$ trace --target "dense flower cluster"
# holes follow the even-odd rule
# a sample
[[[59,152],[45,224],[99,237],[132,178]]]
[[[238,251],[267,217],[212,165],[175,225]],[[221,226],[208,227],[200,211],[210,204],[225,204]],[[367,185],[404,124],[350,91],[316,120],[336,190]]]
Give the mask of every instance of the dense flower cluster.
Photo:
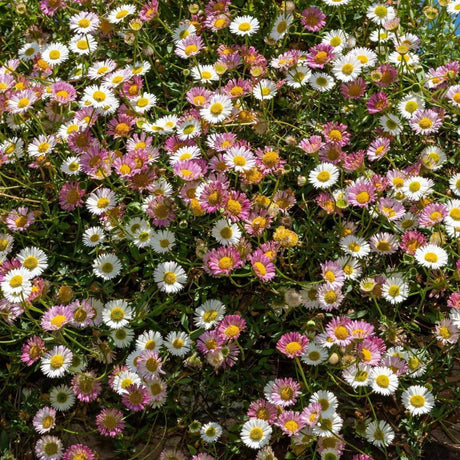
[[[164,447],[158,458],[209,460],[221,455],[272,460],[281,450],[322,459],[371,459],[378,452],[396,459],[392,444],[404,435],[410,449],[418,449],[424,420],[436,410],[440,376],[455,350],[460,334],[460,176],[458,153],[460,102],[460,55],[441,62],[430,41],[448,47],[436,33],[451,30],[460,5],[457,0],[439,2],[436,7],[355,0],[325,0],[314,2],[246,2],[242,8],[228,0],[211,0],[190,5],[182,2],[112,2],[109,6],[83,0],[28,0],[25,12],[15,6],[22,40],[0,69],[0,172],[2,204],[0,230],[0,314],[18,374],[41,379],[43,397],[24,401],[35,415],[19,429],[32,439],[38,460],[95,459],[97,448],[67,440],[65,424],[82,417],[103,438],[114,438],[131,450],[147,431],[136,434],[140,417],[180,432],[184,444]],[[43,27],[26,23],[33,11]],[[381,408],[381,402],[399,412],[396,418]]]

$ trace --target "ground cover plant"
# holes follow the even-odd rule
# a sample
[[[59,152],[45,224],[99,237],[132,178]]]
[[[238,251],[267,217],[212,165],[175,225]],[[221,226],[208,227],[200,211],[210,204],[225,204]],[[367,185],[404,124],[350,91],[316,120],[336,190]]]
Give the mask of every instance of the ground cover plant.
[[[460,44],[455,27],[460,1],[399,1],[329,0],[282,2],[253,0],[167,1],[32,0],[0,3],[0,340],[1,347],[0,442],[2,458],[53,460],[134,459],[397,459],[426,458],[432,431],[438,429],[457,447],[459,392],[455,376],[460,328]]]

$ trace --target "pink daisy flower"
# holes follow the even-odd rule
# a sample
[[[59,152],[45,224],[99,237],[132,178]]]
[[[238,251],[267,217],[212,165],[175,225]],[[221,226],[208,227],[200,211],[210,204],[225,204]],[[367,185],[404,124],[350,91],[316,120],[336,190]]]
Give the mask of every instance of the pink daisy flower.
[[[92,324],[96,313],[94,309],[88,301],[84,300],[76,300],[70,304],[69,307],[72,313],[72,317],[71,324],[75,327],[83,328],[88,326]]]
[[[139,18],[144,21],[149,21],[153,19],[158,15],[158,11],[159,3],[157,0],[150,0],[144,4],[139,12]]]
[[[327,122],[323,127],[323,135],[326,141],[326,142],[342,147],[348,145],[350,141],[350,134],[347,130],[347,126],[341,123],[331,122]]]
[[[56,82],[51,85],[51,98],[57,102],[61,104],[65,104],[74,101],[77,97],[77,93],[74,87],[69,83],[60,81],[62,82]]]
[[[89,460],[95,460],[95,455],[93,451],[87,446],[83,444],[74,444],[69,446],[64,453],[62,460],[82,460],[80,459]]]
[[[375,366],[379,364],[382,354],[379,344],[375,337],[370,337],[365,339],[357,345],[357,352],[361,362],[368,365]]]
[[[136,119],[132,117],[125,114],[120,114],[116,117],[111,119],[108,124],[106,133],[114,137],[114,139],[121,138],[127,138],[130,134],[132,128],[135,124]]]
[[[191,104],[197,107],[204,107],[209,102],[210,98],[213,94],[213,92],[203,87],[192,87],[186,94],[186,100]]]
[[[286,407],[293,405],[297,402],[297,397],[300,393],[300,384],[291,378],[285,378],[283,379],[276,379],[273,384],[270,391],[269,397],[269,401],[274,404],[279,406]]]
[[[190,35],[176,43],[175,53],[180,57],[184,59],[189,59],[190,57],[198,55],[202,49],[204,45],[202,38],[196,35]]]
[[[183,180],[186,181],[191,181],[196,180],[202,177],[206,170],[206,163],[200,160],[186,160],[176,162],[173,169],[175,174]]]
[[[30,366],[39,360],[43,355],[45,351],[45,343],[39,336],[33,335],[35,336],[30,337],[27,341],[22,347],[21,361],[25,363],[28,366]]]
[[[277,419],[276,423],[281,429],[281,430],[289,436],[295,435],[305,427],[306,423],[301,416],[301,414],[297,412],[288,410],[279,415],[278,419]]]
[[[20,207],[11,211],[8,215],[6,219],[6,224],[9,229],[13,231],[23,231],[29,227],[35,220],[35,216],[33,211],[29,211],[29,207]]]
[[[69,182],[64,184],[61,188],[59,192],[59,204],[62,210],[71,211],[78,207],[80,207],[84,205],[83,197],[85,193],[85,189],[80,189],[80,182]]]
[[[40,3],[40,8],[45,15],[49,16],[53,16],[57,10],[66,8],[66,2],[63,0],[41,0]]]
[[[173,210],[174,202],[170,198],[163,196],[151,196],[146,203],[146,212],[152,220],[154,225],[158,227],[168,227],[170,224],[174,220],[176,216]]]
[[[340,87],[340,91],[345,99],[360,99],[365,94],[367,87],[366,81],[361,77],[356,78],[358,79],[348,82],[342,83]]]
[[[116,409],[103,409],[96,417],[96,425],[98,430],[101,435],[110,437],[114,437],[123,432],[123,430],[125,427],[125,423],[123,420],[123,416],[122,412]]]
[[[390,222],[398,220],[403,217],[406,212],[405,208],[401,203],[394,199],[390,198],[380,198],[378,202],[377,207],[379,213],[387,218]]]
[[[338,317],[332,319],[328,324],[326,328],[326,332],[330,340],[334,343],[342,347],[349,345],[353,340],[353,338],[350,333],[347,327],[351,320],[346,317]]]
[[[410,126],[414,130],[416,134],[431,134],[437,132],[442,125],[442,119],[441,115],[437,112],[428,108],[423,110],[417,110],[412,117],[409,122]]]
[[[341,266],[336,262],[331,261],[327,261],[321,265],[320,263],[322,276],[324,280],[330,287],[335,288],[341,288],[345,281],[345,274]]]
[[[211,331],[207,331],[200,335],[197,340],[196,345],[199,351],[205,355],[211,352],[220,351],[225,341],[225,339],[219,334],[217,330],[213,330]]]
[[[320,149],[323,145],[323,141],[322,137],[317,135],[314,135],[309,138],[306,138],[300,141],[299,146],[304,151],[309,154],[313,154],[319,151]]]
[[[370,96],[366,102],[366,106],[369,113],[373,114],[381,112],[386,109],[389,105],[388,99],[385,93],[381,92],[377,92]]]
[[[264,174],[274,173],[276,170],[283,169],[284,164],[286,164],[285,160],[281,159],[279,152],[274,148],[267,146],[265,146],[263,150],[259,149],[256,150],[256,162],[259,167]]]
[[[371,72],[371,79],[377,86],[382,87],[387,87],[398,80],[398,71],[395,67],[390,64],[382,64],[375,69],[375,70]]]
[[[304,408],[301,414],[301,418],[304,423],[309,426],[313,426],[316,425],[320,418],[322,409],[321,403],[317,402],[311,402],[308,406]]]
[[[324,68],[326,64],[333,60],[335,56],[334,49],[331,45],[322,43],[320,43],[310,48],[306,57],[306,62],[309,67],[315,69],[317,68],[322,69]]]
[[[212,213],[223,207],[225,202],[227,202],[228,198],[227,184],[223,183],[219,181],[213,181],[197,189],[197,197],[203,210],[208,213]]]
[[[445,205],[440,203],[430,203],[422,210],[418,216],[418,222],[420,226],[425,227],[431,227],[443,221],[444,218],[447,214],[447,209]]]
[[[60,305],[57,306],[53,306],[44,313],[41,320],[41,326],[43,330],[47,331],[51,331],[58,330],[65,326],[67,323],[71,322],[73,317],[72,312],[72,308],[68,306]]]
[[[415,230],[409,230],[402,235],[400,244],[400,248],[405,252],[409,254],[414,255],[417,249],[425,245],[426,243],[426,237],[421,233]]]
[[[137,373],[142,377],[148,381],[150,381],[164,372],[162,369],[162,359],[158,353],[155,350],[143,349],[139,355],[136,361],[136,365]]]
[[[264,420],[271,424],[274,423],[277,416],[277,409],[275,405],[262,398],[252,402],[249,406],[247,414],[248,418],[255,418]]]
[[[229,246],[225,246],[212,250],[205,254],[203,261],[204,270],[211,275],[222,275],[229,276],[232,270],[239,268],[244,265],[237,249]]]
[[[318,287],[317,294],[317,300],[321,308],[326,311],[330,311],[334,309],[339,307],[341,303],[344,298],[343,294],[339,288],[334,288],[330,287],[326,282]]]
[[[125,388],[126,392],[122,396],[122,403],[129,409],[135,412],[144,410],[150,401],[150,395],[148,389],[143,385],[136,384],[132,384]]]
[[[102,390],[100,380],[96,380],[96,374],[92,371],[88,371],[81,374],[75,374],[72,379],[71,384],[71,388],[77,399],[83,402],[89,402],[93,401],[98,397]]]
[[[277,343],[276,347],[279,351],[287,356],[287,357],[292,358],[299,356],[304,352],[310,340],[305,336],[297,332],[288,332],[290,333],[283,334]]]
[[[246,220],[244,227],[246,231],[249,235],[261,235],[267,227],[269,229],[272,219],[272,217],[267,210],[260,210],[251,212]]]
[[[348,201],[351,205],[355,206],[368,208],[369,204],[373,203],[376,199],[375,194],[375,187],[370,181],[366,180],[359,180],[347,188],[346,192]]]
[[[166,397],[167,385],[165,381],[158,377],[156,377],[151,381],[146,384],[146,386],[149,392],[150,400],[149,404],[155,407],[160,407],[164,402]]]
[[[223,319],[219,324],[217,328],[219,335],[225,340],[237,340],[242,332],[246,327],[246,323],[244,319],[239,315],[226,315]]]
[[[395,235],[387,232],[379,232],[371,237],[369,241],[370,246],[372,251],[381,254],[392,254],[398,250],[399,245],[399,241]]]
[[[447,304],[449,307],[454,308],[460,309],[460,291],[459,291],[452,293],[449,297]]]
[[[233,79],[227,82],[227,84],[222,88],[224,93],[231,98],[236,98],[243,97],[251,93],[253,88],[250,81],[239,78],[237,79]]]
[[[240,350],[236,344],[232,342],[228,343],[222,347],[221,351],[223,358],[224,356],[224,360],[222,363],[222,368],[231,367],[233,367],[237,361],[240,353]]]
[[[265,282],[269,281],[275,277],[275,266],[265,254],[259,249],[253,253],[250,257],[250,261],[253,269],[257,277],[261,280]]]
[[[242,221],[247,219],[249,215],[249,211],[251,207],[251,203],[244,192],[232,191],[227,195],[226,201],[224,205],[224,215],[234,222]]]
[[[318,8],[313,7],[309,7],[302,11],[300,21],[304,28],[312,32],[317,32],[323,28],[326,24],[326,15]]]
[[[393,372],[395,374],[399,376],[404,374],[409,370],[408,365],[406,361],[401,358],[397,356],[386,356],[380,361],[379,366],[389,367]]]
[[[390,139],[385,137],[380,137],[372,141],[366,152],[367,157],[370,161],[374,161],[379,159],[386,155],[390,149]]]
[[[357,339],[363,339],[371,336],[374,332],[374,326],[371,324],[364,321],[358,320],[353,320],[349,322],[345,326],[350,334],[354,340]]]

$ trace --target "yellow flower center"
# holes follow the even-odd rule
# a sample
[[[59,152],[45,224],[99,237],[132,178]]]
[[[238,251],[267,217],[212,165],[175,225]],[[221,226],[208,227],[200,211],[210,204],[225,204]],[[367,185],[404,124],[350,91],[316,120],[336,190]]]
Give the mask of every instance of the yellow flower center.
[[[166,272],[165,272],[163,276],[163,280],[166,284],[171,285],[172,285],[177,282],[177,277],[175,273],[170,271]]]
[[[317,178],[320,182],[326,182],[331,179],[331,175],[329,171],[322,171],[318,173]]]
[[[125,313],[123,309],[119,307],[116,307],[112,309],[110,313],[110,317],[112,321],[118,322],[124,319],[125,315]]]
[[[447,327],[443,326],[439,328],[439,335],[444,339],[448,340],[451,336],[452,335],[450,331]]]
[[[262,96],[268,96],[271,92],[270,88],[268,87],[263,87],[262,89],[261,87],[261,92]]]
[[[62,315],[57,315],[51,320],[51,324],[56,327],[60,328],[66,321],[67,320],[66,316]]]
[[[192,45],[188,45],[184,50],[185,54],[188,56],[189,56],[193,53],[196,53],[198,51],[198,47],[194,44],[190,44]]]
[[[430,263],[435,263],[438,261],[438,257],[436,253],[432,252],[425,253],[424,260]]]
[[[413,113],[418,109],[418,104],[417,102],[412,100],[413,101],[408,101],[405,105],[405,110],[410,113],[412,114]]]
[[[379,387],[386,388],[390,385],[390,379],[385,375],[378,375],[376,379],[376,383]]]
[[[82,28],[86,28],[90,25],[90,21],[86,18],[83,18],[78,21],[78,26]]]
[[[296,354],[300,351],[302,347],[300,343],[295,341],[287,344],[285,348],[287,353],[290,354]]]
[[[53,60],[56,60],[60,58],[61,54],[59,50],[51,50],[49,54],[49,58]]]
[[[354,67],[351,63],[347,63],[342,66],[342,73],[346,75],[349,75],[353,73]]]
[[[230,325],[225,329],[224,333],[227,337],[231,338],[237,336],[240,332],[240,328],[236,325]]]
[[[255,262],[254,264],[254,268],[257,273],[261,276],[265,276],[267,272],[265,265],[260,262]]]
[[[460,219],[460,208],[454,208],[449,211],[449,217],[450,217],[454,220],[459,221]]]
[[[387,16],[387,9],[385,6],[381,5],[378,5],[374,10],[375,15],[379,17],[379,18],[383,18]]]
[[[21,286],[24,280],[24,278],[20,275],[15,275],[10,279],[9,283],[10,287],[15,288],[16,288]]]
[[[397,285],[393,285],[389,287],[388,292],[389,296],[393,297],[393,298],[397,297],[400,293],[400,289]]]
[[[226,210],[229,211],[230,214],[234,215],[238,215],[241,213],[242,207],[242,206],[237,200],[229,199],[226,205]]]
[[[18,102],[18,106],[19,108],[23,108],[27,106],[30,102],[30,100],[29,99],[25,97],[26,98],[21,98]]]
[[[334,329],[334,334],[338,340],[345,340],[349,335],[349,333],[347,329],[343,326],[339,326]]]
[[[105,100],[106,98],[106,94],[102,91],[97,90],[97,91],[94,92],[93,97],[97,102],[101,102]]]
[[[294,394],[294,390],[293,389],[289,387],[284,387],[286,388],[281,389],[280,394],[279,392],[280,398],[284,401],[288,401],[292,399]]]
[[[153,357],[148,359],[147,360],[145,364],[146,367],[149,372],[156,372],[158,368],[158,361],[154,358]]]
[[[212,104],[209,109],[212,114],[216,116],[221,114],[223,112],[224,108],[224,106],[220,103],[217,102],[217,103]],[[246,163],[244,161],[243,165]],[[242,159],[244,160],[244,158]]]
[[[54,421],[54,417],[50,415],[44,417],[42,421],[42,425],[44,429],[48,429],[53,425]]]
[[[368,377],[368,373],[367,372],[363,370],[359,370],[355,375],[354,380],[358,382],[362,382],[366,381]]]
[[[424,397],[421,395],[414,395],[410,397],[410,404],[414,407],[419,408],[424,406],[426,401]]]
[[[184,345],[184,341],[182,339],[178,338],[177,338],[172,342],[172,346],[176,349],[181,349]]]
[[[376,248],[380,251],[385,252],[387,252],[391,250],[391,244],[387,241],[380,241],[376,244]]]
[[[372,357],[372,354],[368,349],[364,348],[360,350],[360,355],[363,361],[367,362],[371,361]]]
[[[361,204],[365,204],[365,203],[369,202],[370,198],[369,192],[363,191],[356,195],[356,201]]]
[[[84,39],[80,40],[76,43],[77,48],[81,50],[85,50],[89,48],[87,40],[82,40]]]
[[[259,427],[255,427],[250,430],[249,435],[250,439],[254,441],[260,441],[263,437],[263,430]]]
[[[425,117],[420,120],[419,119],[418,125],[423,129],[430,129],[433,125],[433,123],[431,119],[427,117]]]
[[[288,431],[295,432],[298,430],[299,426],[299,424],[294,420],[290,420],[286,422],[285,422],[284,426]]]
[[[217,311],[213,310],[209,310],[203,313],[203,321],[207,323],[210,322],[214,321],[217,317],[218,314]]]
[[[251,27],[250,23],[246,22],[242,22],[238,27],[239,30],[243,32],[246,32],[250,30],[251,28]]]
[[[121,19],[125,17],[129,12],[128,10],[123,10],[119,11],[116,15],[116,19]]]
[[[61,355],[54,355],[50,360],[50,365],[53,369],[57,369],[61,368],[64,364],[64,357]]]
[[[243,156],[239,155],[235,155],[237,156],[233,157],[233,161],[234,165],[239,166],[244,166],[246,164],[246,160]]]

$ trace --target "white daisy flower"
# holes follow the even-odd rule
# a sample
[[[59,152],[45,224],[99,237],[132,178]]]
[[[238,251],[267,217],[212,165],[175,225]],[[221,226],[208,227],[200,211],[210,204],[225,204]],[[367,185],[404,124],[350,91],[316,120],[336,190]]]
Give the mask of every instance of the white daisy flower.
[[[136,342],[136,349],[140,351],[147,349],[153,351],[157,350],[158,351],[164,342],[163,338],[159,332],[151,330],[145,331],[137,337]]]
[[[231,147],[224,155],[224,160],[227,165],[228,166],[237,172],[243,172],[247,171],[251,169],[256,165],[255,156],[248,148],[244,147]]]
[[[277,93],[277,89],[276,85],[273,81],[266,79],[262,79],[255,84],[252,92],[254,97],[258,100],[269,100],[273,98]]]
[[[440,169],[447,160],[447,156],[443,150],[437,146],[428,146],[420,153],[421,159],[420,157],[422,163],[427,169],[432,170],[436,170]]]
[[[354,56],[349,53],[345,56],[341,56],[333,61],[333,65],[332,72],[337,79],[344,82],[355,81],[361,72],[362,66],[361,62]]]
[[[389,396],[395,392],[398,386],[398,377],[390,368],[381,366],[377,366],[372,368],[369,376],[372,388],[374,392],[385,396]]]
[[[94,247],[102,243],[105,239],[105,233],[102,227],[95,226],[87,229],[84,233],[82,238],[83,240],[83,244],[88,247]]]
[[[117,348],[124,348],[129,347],[134,337],[134,333],[133,330],[127,327],[123,327],[111,331],[110,336],[114,342],[114,343]]]
[[[235,245],[240,241],[242,234],[236,223],[230,223],[225,219],[221,219],[215,223],[213,228],[211,232],[213,237],[221,244],[225,246],[230,245]]]
[[[19,260],[24,268],[28,270],[30,274],[30,278],[33,278],[42,274],[44,270],[48,267],[48,260],[47,256],[44,251],[36,247],[28,247],[21,250],[16,256]]]
[[[336,261],[342,268],[344,272],[346,279],[355,280],[359,279],[362,272],[362,268],[358,260],[354,259],[351,257],[340,256]]]
[[[41,58],[51,67],[58,65],[67,60],[69,55],[69,51],[67,47],[60,43],[52,43],[47,46],[41,53]]]
[[[449,178],[449,187],[450,189],[455,195],[460,196],[460,173],[457,173]]]
[[[325,417],[329,417],[335,413],[338,406],[338,401],[336,396],[330,391],[321,390],[312,394],[310,398],[309,403],[317,402],[321,404],[321,415]]]
[[[210,123],[219,123],[226,119],[232,112],[233,106],[230,98],[222,95],[215,95],[211,97],[207,106],[201,109],[200,112],[201,117]]]
[[[347,44],[348,38],[347,34],[341,30],[332,30],[325,33],[322,40],[322,43],[327,44],[333,47],[336,54],[340,54]]]
[[[355,389],[359,387],[363,387],[368,386],[369,382],[369,376],[371,367],[365,364],[358,364],[360,365],[353,364],[343,370],[343,376],[344,380],[348,383]]]
[[[171,231],[166,229],[167,230],[160,230],[156,232],[152,235],[151,245],[154,251],[161,254],[166,253],[171,250],[174,246],[176,241],[175,236]]]
[[[272,432],[272,428],[268,422],[264,420],[260,419],[251,419],[243,424],[240,435],[242,440],[245,445],[251,448],[258,449],[263,447],[268,444],[270,440]]]
[[[97,43],[92,35],[88,35],[78,34],[71,38],[69,45],[70,50],[76,54],[81,55],[88,55],[93,52],[97,49]]]
[[[239,16],[234,18],[229,27],[230,32],[239,36],[250,36],[256,33],[260,29],[259,21],[255,18],[251,16]]]
[[[191,346],[191,340],[189,336],[185,332],[177,331],[171,331],[166,337],[163,344],[170,353],[175,356],[182,356],[186,355],[189,351]]]
[[[325,92],[330,90],[335,86],[335,81],[333,77],[326,73],[320,72],[315,72],[317,73],[312,73],[309,79],[309,83],[312,88],[316,90],[321,92]]]
[[[316,166],[309,174],[309,181],[313,186],[314,188],[321,189],[329,188],[337,182],[339,178],[339,169],[333,164],[324,162]]]
[[[374,67],[377,61],[377,54],[372,50],[368,48],[364,47],[360,47],[358,48],[354,48],[349,52],[347,56],[355,57],[361,64],[363,68]]]
[[[97,31],[100,21],[97,15],[90,12],[82,11],[77,14],[73,15],[70,19],[69,24],[70,29],[74,32],[80,34],[91,34]]]
[[[300,88],[308,83],[311,76],[311,71],[308,66],[304,66],[300,65],[292,69],[290,69],[286,78],[286,82],[287,86],[297,89]]]
[[[365,239],[354,235],[348,235],[340,239],[340,246],[344,252],[350,255],[350,256],[358,258],[358,259],[366,257],[370,253],[371,249],[370,246]]]
[[[138,375],[135,370],[125,370],[116,375],[113,382],[113,388],[118,394],[122,395],[128,392],[126,388],[133,384],[141,385],[143,383]],[[133,369],[136,369],[135,365]]]
[[[445,224],[447,225],[456,226],[460,226],[460,200],[458,199],[453,199],[455,200],[451,200],[446,203],[447,213],[446,217],[444,219]]]
[[[425,178],[421,176],[413,176],[406,179],[403,184],[401,190],[406,198],[412,201],[417,201],[422,198],[428,195],[432,192],[432,188],[435,183],[430,179]]]
[[[33,42],[24,45],[19,49],[18,54],[19,59],[26,61],[34,59],[34,58],[40,51],[40,47],[37,43]]]
[[[322,363],[328,359],[329,355],[326,349],[314,341],[310,341],[307,346],[307,347],[301,356],[301,361],[306,364],[315,366]]]
[[[338,434],[342,428],[343,424],[343,420],[338,414],[334,412],[327,415],[323,412],[321,412],[321,415],[316,425],[312,427],[313,434],[321,437],[330,436],[331,432],[335,434]]]
[[[414,256],[417,262],[421,265],[427,268],[436,269],[440,268],[444,266],[448,263],[448,255],[446,251],[440,247],[436,245],[432,244],[427,244],[417,249]]]
[[[93,263],[93,273],[97,276],[105,280],[110,280],[116,277],[121,273],[122,265],[119,259],[115,254],[108,253],[106,254],[102,254],[97,257]]]
[[[75,401],[75,396],[72,390],[69,386],[65,385],[60,385],[51,388],[49,394],[51,406],[55,409],[64,412],[70,409],[74,405]]]
[[[157,100],[156,96],[150,93],[145,92],[130,100],[130,104],[135,112],[143,114],[149,110],[156,105]]]
[[[126,4],[118,7],[111,11],[107,18],[110,23],[116,24],[122,21],[128,16],[135,14],[136,10],[135,6],[131,4]]]
[[[20,302],[26,299],[32,293],[31,272],[26,268],[21,266],[21,268],[9,270],[4,276],[0,286],[4,296],[11,302]]]
[[[194,315],[194,323],[197,328],[203,328],[207,330],[210,329],[223,319],[226,309],[225,305],[223,305],[221,301],[214,299],[207,300],[195,310]]]
[[[101,188],[90,194],[86,202],[86,206],[91,214],[98,215],[102,214],[107,211],[113,209],[116,205],[116,196],[114,192],[107,188]]]
[[[217,73],[212,65],[199,65],[192,68],[191,71],[191,75],[193,79],[205,83],[211,81],[218,81],[219,77]]]
[[[281,13],[276,19],[269,36],[270,39],[277,41],[281,39],[286,35],[293,20],[293,16],[290,14]]]
[[[80,159],[78,156],[73,156],[66,158],[63,162],[60,167],[60,170],[64,173],[70,175],[77,175],[80,171],[81,170]]]
[[[382,287],[382,294],[383,298],[393,304],[397,304],[403,302],[408,297],[409,293],[409,287],[407,283],[400,277],[391,277],[386,279]]]
[[[188,36],[195,35],[196,33],[196,28],[192,23],[188,22],[181,24],[175,28],[172,34],[173,41],[177,43],[178,42],[188,37]]]
[[[434,397],[430,391],[426,388],[420,385],[413,385],[403,392],[401,398],[404,405],[407,410],[413,415],[421,415],[429,413],[433,409],[434,405]]]
[[[216,441],[221,436],[223,431],[221,426],[217,423],[213,422],[210,422],[202,426],[200,433],[201,434],[201,438],[207,443],[212,443]]]
[[[380,125],[384,131],[394,136],[396,136],[400,134],[403,128],[401,121],[396,115],[390,114],[380,116],[379,121]]]
[[[151,64],[147,61],[143,61],[141,62],[136,62],[132,65],[128,67],[132,75],[136,75],[141,76],[145,75],[151,68]]]
[[[373,22],[379,25],[383,25],[386,22],[395,18],[396,17],[396,13],[394,8],[383,4],[378,3],[372,5],[368,7],[366,16]]]
[[[187,278],[186,274],[182,267],[177,264],[178,263],[172,261],[168,261],[158,265],[154,272],[154,279],[157,284],[159,289],[164,292],[168,293],[175,293],[183,289],[186,282]]]
[[[394,431],[387,422],[383,421],[373,421],[367,426],[365,434],[367,440],[373,444],[380,447],[384,447],[390,445],[394,438]]]
[[[200,121],[194,118],[190,118],[183,121],[177,125],[177,134],[181,140],[185,140],[194,138],[200,135],[201,131],[201,126]]]
[[[64,346],[60,345],[53,347],[53,349],[45,353],[41,360],[41,364],[40,366],[42,371],[46,377],[55,378],[62,377],[68,370],[72,362],[73,354],[69,349]]]
[[[96,108],[104,108],[104,106],[112,104],[115,99],[116,102],[116,99],[110,88],[105,87],[103,86],[91,85],[85,88],[82,100],[84,104],[87,102],[92,106]]]
[[[127,326],[129,322],[133,317],[133,312],[126,301],[118,299],[106,303],[102,312],[102,319],[104,323],[112,329],[116,329]]]
[[[417,110],[421,110],[425,108],[425,100],[421,96],[412,93],[407,95],[401,99],[397,106],[400,113],[403,117],[407,119],[411,119],[414,114]]]

